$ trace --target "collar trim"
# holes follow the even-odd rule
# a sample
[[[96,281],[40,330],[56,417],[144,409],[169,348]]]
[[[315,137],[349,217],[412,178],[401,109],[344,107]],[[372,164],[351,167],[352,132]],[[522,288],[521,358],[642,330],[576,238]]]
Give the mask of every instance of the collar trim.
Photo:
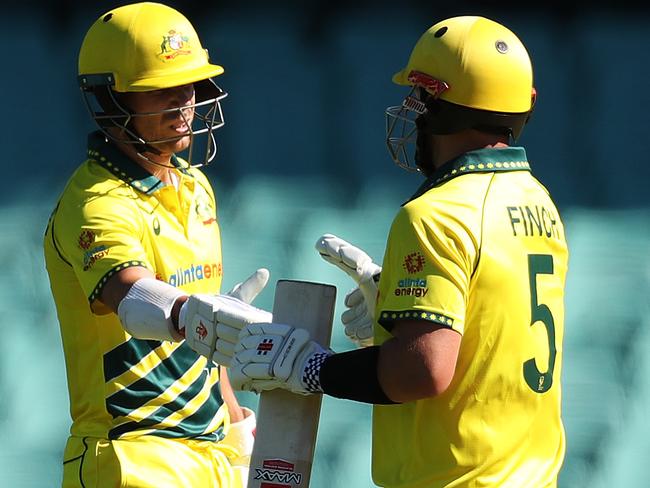
[[[476,173],[518,171],[531,171],[524,148],[518,147],[508,147],[506,148],[488,148],[468,152],[446,163],[435,171],[420,187],[416,192],[406,203],[418,197],[435,187],[463,174]]]
[[[98,132],[95,132],[89,135],[87,156],[118,177],[137,190],[149,195],[165,185],[160,179],[146,171],[146,170],[128,157],[106,139],[104,135]],[[185,175],[191,176],[190,172],[180,159],[173,155],[171,159],[172,165]]]

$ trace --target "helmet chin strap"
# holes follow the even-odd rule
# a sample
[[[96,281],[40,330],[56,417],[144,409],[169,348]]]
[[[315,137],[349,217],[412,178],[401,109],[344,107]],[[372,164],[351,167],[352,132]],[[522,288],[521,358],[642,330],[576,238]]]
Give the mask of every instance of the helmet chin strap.
[[[173,168],[174,164],[165,164],[154,160],[145,154],[146,153],[154,154],[154,155],[159,156],[163,154],[159,149],[150,144],[146,143],[144,139],[133,129],[127,129],[126,126],[121,131],[120,137],[125,140],[116,140],[116,142],[126,148],[131,148],[135,151],[136,156],[153,165],[165,168]]]
[[[427,177],[431,176],[435,172],[434,153],[434,148],[432,145],[431,137],[432,133],[427,126],[427,114],[424,114],[417,117],[415,121],[417,129],[417,136],[416,140],[414,160],[420,171]]]

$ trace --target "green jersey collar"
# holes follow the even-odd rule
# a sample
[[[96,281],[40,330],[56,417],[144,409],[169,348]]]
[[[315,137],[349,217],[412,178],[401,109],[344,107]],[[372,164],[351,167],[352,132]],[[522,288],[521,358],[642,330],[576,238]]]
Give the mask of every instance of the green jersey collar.
[[[101,132],[97,131],[90,134],[88,138],[88,158],[95,161],[102,166],[137,190],[147,194],[150,194],[164,186],[164,183],[128,157],[106,138]],[[181,160],[172,154],[171,163],[183,173],[189,175],[191,174],[183,164]]]
[[[525,149],[521,147],[505,147],[503,148],[487,148],[470,151],[459,156],[449,161],[440,167],[426,180],[409,200],[410,201],[422,195],[430,189],[461,175],[471,173],[514,171],[530,171],[530,166],[527,160]]]

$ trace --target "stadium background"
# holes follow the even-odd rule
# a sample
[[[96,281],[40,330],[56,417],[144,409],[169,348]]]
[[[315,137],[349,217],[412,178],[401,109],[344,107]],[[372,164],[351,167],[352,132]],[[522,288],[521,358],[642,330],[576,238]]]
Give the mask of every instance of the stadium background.
[[[190,17],[215,61],[227,69],[218,82],[230,93],[224,104],[226,126],[218,132],[220,155],[206,170],[218,192],[225,264],[224,290],[260,266],[269,267],[273,279],[294,278],[331,282],[339,287],[338,312],[351,283],[338,271],[320,260],[312,246],[321,233],[333,232],[365,248],[377,261],[381,261],[385,236],[396,208],[420,182],[392,164],[384,147],[384,108],[400,102],[404,91],[390,82],[391,73],[401,68],[418,36],[435,21],[451,15],[477,13],[499,20],[521,36],[533,59],[539,103],[523,138],[534,172],[553,193],[564,219],[571,255],[567,289],[564,355],[564,416],[568,438],[567,458],[560,479],[560,487],[650,487],[647,457],[650,450],[650,424],[647,420],[650,402],[650,212],[648,142],[650,127],[649,9],[616,2],[616,8],[585,2],[540,4],[533,7],[505,1],[494,5],[459,1],[442,5],[431,2],[286,2],[168,2]],[[4,188],[0,195],[0,313],[2,318],[3,352],[0,356],[0,481],[2,487],[46,487],[59,486],[61,454],[69,426],[68,404],[61,344],[41,253],[41,238],[49,212],[72,169],[84,159],[85,135],[92,128],[76,86],[76,56],[85,31],[99,14],[120,3],[71,1],[47,2],[28,0],[4,9],[0,17],[3,41],[3,70],[0,78]],[[324,399],[312,485],[316,487],[370,488],[370,409],[367,405]],[[332,346],[339,351],[350,347],[336,323]],[[258,298],[257,305],[272,307],[273,284]],[[255,407],[254,395],[241,395],[244,402]]]

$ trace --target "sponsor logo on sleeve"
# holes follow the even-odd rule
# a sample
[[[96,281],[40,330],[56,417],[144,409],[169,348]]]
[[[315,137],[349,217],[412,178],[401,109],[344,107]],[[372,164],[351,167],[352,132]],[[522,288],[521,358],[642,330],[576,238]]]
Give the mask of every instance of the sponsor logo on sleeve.
[[[88,250],[84,253],[83,264],[83,270],[86,271],[90,269],[98,260],[104,257],[109,254],[109,249],[104,245],[100,245]]]
[[[394,294],[397,296],[408,296],[423,297],[427,295],[428,291],[427,282],[425,278],[404,278],[399,281],[396,288],[394,290]]]
[[[423,255],[419,252],[413,252],[405,256],[402,267],[410,274],[414,274],[420,272],[424,269],[425,259]]]
[[[97,245],[92,247],[96,239],[96,234],[92,231],[88,229],[83,229],[78,238],[78,246],[84,251],[83,256],[83,270],[86,271],[90,269],[97,261],[109,253],[109,249],[104,245]]]
[[[96,236],[93,231],[87,229],[83,229],[79,236],[78,240],[78,244],[80,248],[84,250],[88,250],[95,240]]]

